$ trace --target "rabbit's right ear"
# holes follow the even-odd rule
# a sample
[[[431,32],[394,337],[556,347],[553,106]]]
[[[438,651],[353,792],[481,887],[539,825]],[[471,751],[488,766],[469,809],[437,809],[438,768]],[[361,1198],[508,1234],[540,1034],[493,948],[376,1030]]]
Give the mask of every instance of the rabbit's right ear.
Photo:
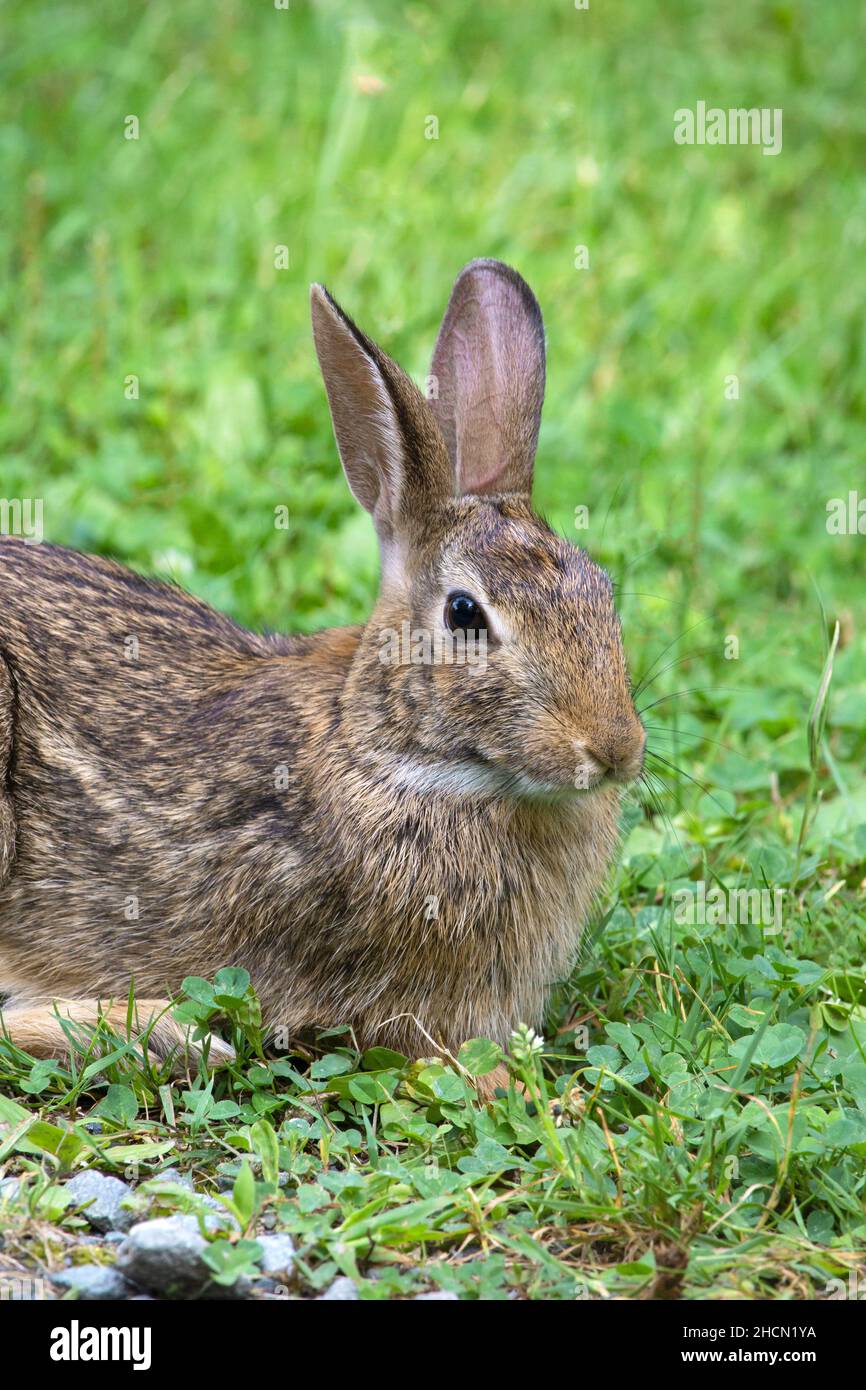
[[[529,286],[516,271],[497,260],[478,259],[465,266],[456,280],[436,343],[431,374],[437,390],[430,403],[449,452],[458,495],[512,492],[530,494],[545,384],[545,341],[541,310]]]
[[[405,373],[358,329],[321,285],[311,286],[311,310],[314,339],[329,402],[334,431],[347,480],[356,499],[371,513],[381,540],[388,540],[396,531],[410,527],[454,491],[447,452],[428,403]]]

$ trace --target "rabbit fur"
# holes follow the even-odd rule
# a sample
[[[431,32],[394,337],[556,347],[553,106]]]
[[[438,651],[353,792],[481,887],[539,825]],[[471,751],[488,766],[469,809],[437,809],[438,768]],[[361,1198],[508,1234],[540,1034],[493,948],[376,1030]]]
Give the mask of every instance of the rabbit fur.
[[[58,1013],[86,1024],[103,1012],[122,1029],[132,979],[139,1027],[158,1017],[149,1045],[163,1055],[182,1040],[166,1004],[186,977],[237,964],[250,971],[268,1027],[293,1037],[312,1027],[351,1026],[360,1045],[387,1045],[412,1055],[455,1051],[465,1039],[481,1035],[504,1043],[518,1021],[540,1026],[550,988],[567,971],[615,851],[621,789],[641,771],[645,735],[635,710],[609,578],[589,557],[536,517],[529,502],[545,378],[544,332],[537,302],[518,273],[495,261],[475,261],[459,275],[436,343],[429,400],[317,285],[312,290],[313,330],[340,454],[351,491],[373,518],[381,550],[381,589],[368,623],[304,636],[256,635],[172,585],[140,576],[109,560],[10,537],[0,539],[0,982],[9,1036],[35,1055],[56,1055],[67,1045]],[[486,663],[385,663],[381,635],[391,629],[438,630],[453,592],[468,594],[485,615]]]

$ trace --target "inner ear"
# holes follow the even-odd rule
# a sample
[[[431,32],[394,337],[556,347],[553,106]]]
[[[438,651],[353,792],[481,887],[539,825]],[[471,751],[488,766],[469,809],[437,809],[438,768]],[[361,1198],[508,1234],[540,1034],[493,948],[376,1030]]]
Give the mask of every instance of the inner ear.
[[[427,402],[406,374],[353,323],[321,285],[312,286],[311,309],[315,344],[326,388],[336,440],[349,486],[357,500],[372,514],[380,537],[390,537],[394,530],[420,521],[452,491],[451,473],[447,454],[437,425]]]
[[[430,404],[449,452],[457,494],[512,492],[530,494],[545,386],[545,347],[542,314],[529,286],[516,271],[496,260],[477,260],[466,266],[457,278],[434,350],[432,372],[434,391]]]

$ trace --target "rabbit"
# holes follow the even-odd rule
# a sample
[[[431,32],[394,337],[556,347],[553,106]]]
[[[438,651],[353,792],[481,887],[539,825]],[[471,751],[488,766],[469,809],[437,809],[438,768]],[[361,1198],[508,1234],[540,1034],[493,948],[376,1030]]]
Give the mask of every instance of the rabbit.
[[[553,532],[532,510],[530,496],[545,382],[545,337],[539,305],[519,273],[484,258],[468,264],[457,278],[435,346],[428,397],[363,333],[319,284],[310,291],[313,334],[341,460],[351,492],[372,517],[382,557],[379,596],[367,623],[298,637],[252,634],[173,585],[141,577],[112,561],[10,537],[0,540],[0,987],[8,1036],[34,1056],[60,1056],[68,1044],[60,1016],[91,1025],[103,1013],[123,1031],[132,979],[139,1027],[153,1025],[148,1046],[164,1057],[184,1042],[168,1006],[184,978],[236,964],[250,971],[267,1027],[289,1037],[349,1024],[360,1047],[382,1044],[411,1056],[455,1055],[464,1040],[481,1035],[505,1045],[518,1022],[541,1028],[549,992],[575,960],[581,932],[616,854],[621,790],[641,773],[646,733],[635,710],[610,579],[584,552]],[[411,630],[468,635],[483,662],[383,660],[383,633]],[[231,1055],[227,1044],[214,1043],[217,1062]]]

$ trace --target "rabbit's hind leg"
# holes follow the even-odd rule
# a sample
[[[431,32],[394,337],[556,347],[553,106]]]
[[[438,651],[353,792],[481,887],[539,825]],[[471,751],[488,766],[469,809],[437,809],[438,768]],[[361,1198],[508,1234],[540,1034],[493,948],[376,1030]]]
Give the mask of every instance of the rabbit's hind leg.
[[[16,836],[16,820],[10,790],[10,779],[15,720],[15,707],[14,690],[8,666],[0,653],[0,888],[7,881],[11,874],[15,854]]]
[[[98,1000],[70,1000],[56,999],[8,1006],[0,1012],[0,1037],[7,1036],[16,1047],[36,1058],[68,1058],[71,1049],[70,1038],[62,1023],[65,1019],[73,1026],[69,1031],[87,1049],[87,1037],[83,1031],[74,1027],[77,1023],[93,1029],[102,1018],[122,1037],[135,1037],[145,1033],[148,1052],[156,1062],[172,1057],[174,1069],[182,1074],[189,1062],[195,1063],[203,1049],[190,1041],[187,1032],[170,1014],[170,1000],[135,1000],[131,1033],[127,1027],[128,1007],[126,1002],[103,1005]],[[213,1067],[226,1065],[235,1058],[232,1046],[213,1036],[208,1046],[208,1063]]]

